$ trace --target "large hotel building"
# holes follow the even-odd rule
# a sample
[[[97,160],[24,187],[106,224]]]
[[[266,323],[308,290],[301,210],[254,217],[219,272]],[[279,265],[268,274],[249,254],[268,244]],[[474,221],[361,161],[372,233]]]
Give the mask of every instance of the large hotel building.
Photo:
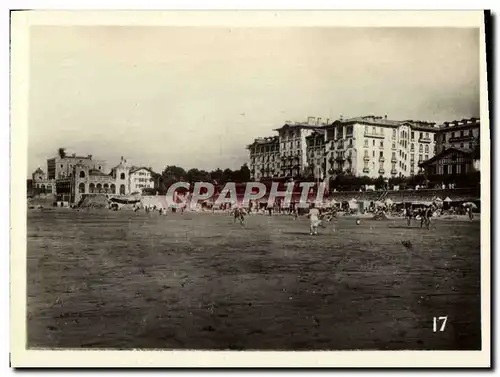
[[[307,122],[288,122],[280,128],[276,129],[278,135],[270,137],[257,139],[248,147],[250,154],[250,171],[254,180],[303,177],[307,176],[326,181],[340,173],[349,173],[356,176],[367,176],[373,178],[381,176],[385,178],[410,176],[423,171],[426,162],[445,150],[454,147],[471,150],[479,143],[479,120],[473,118],[452,122],[446,122],[442,125],[428,122],[411,120],[390,120],[385,116],[364,116],[347,119],[341,119],[331,122],[320,123],[319,119],[309,118]]]

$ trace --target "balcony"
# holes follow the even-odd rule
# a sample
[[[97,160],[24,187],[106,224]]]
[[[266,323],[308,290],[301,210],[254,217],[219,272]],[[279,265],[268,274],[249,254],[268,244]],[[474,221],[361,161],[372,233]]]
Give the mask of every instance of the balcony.
[[[391,173],[392,175],[396,175],[397,174],[397,170],[395,169],[391,169]]]
[[[383,156],[379,158],[379,161],[383,163],[384,161],[385,163],[385,159]]]
[[[421,137],[420,139],[419,137],[419,142],[422,143],[431,143],[432,141],[433,140],[429,137]]]
[[[464,142],[473,141],[475,138],[471,135],[466,135],[462,136],[454,137],[449,138],[448,142],[450,143],[459,142]]]
[[[369,168],[365,167],[364,169],[363,167],[363,172],[365,173],[369,173],[370,169],[369,171]]]
[[[365,131],[364,134],[365,137],[378,138],[383,139],[385,138],[385,134],[373,133],[369,131]]]
[[[370,157],[366,155],[363,157],[364,162],[365,161],[370,161]]]
[[[384,174],[385,173],[385,169],[383,168],[381,168],[378,170],[379,174]]]
[[[344,149],[344,144],[342,143],[343,144],[339,144],[336,149],[339,150]]]
[[[335,161],[341,162],[345,161],[345,158],[341,156],[337,156],[335,159]]]
[[[397,163],[397,158],[396,157],[392,157],[391,160],[392,163]]]

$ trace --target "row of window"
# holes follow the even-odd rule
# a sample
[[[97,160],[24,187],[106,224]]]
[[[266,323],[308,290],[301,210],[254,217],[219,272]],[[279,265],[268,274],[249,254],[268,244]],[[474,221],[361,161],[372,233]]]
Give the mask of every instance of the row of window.
[[[443,165],[443,169],[442,173],[445,174],[459,174],[466,173],[468,169],[466,164],[453,164],[451,165]]]
[[[404,164],[400,160],[399,165],[400,170],[407,171],[408,169],[408,165]],[[391,165],[391,172],[397,171],[396,169],[397,165],[394,161]],[[369,170],[369,163],[365,161],[364,164],[364,170]],[[412,173],[414,170],[414,166],[410,166]],[[373,165],[375,166],[374,162]],[[381,167],[382,169],[384,168],[382,167]]]
[[[276,146],[272,145],[274,146],[262,146],[256,147],[251,150],[251,153],[257,154],[264,153],[268,153],[279,152],[279,148],[276,144]]]
[[[353,134],[353,127],[352,125],[350,126],[338,126],[335,128],[331,128],[327,130],[327,139],[329,140],[337,138],[345,137]]]
[[[403,151],[399,151],[399,158],[400,156],[403,160],[407,160],[408,158],[408,154],[404,153]],[[366,149],[364,152],[364,157],[369,157],[368,151]],[[384,153],[383,151],[379,151],[379,157],[384,157]],[[423,157],[423,155],[421,154],[419,154],[419,161],[422,161]],[[392,158],[396,158],[396,152],[392,152]],[[427,160],[429,159],[429,155],[427,153],[425,156],[425,160]],[[414,161],[414,154],[411,154],[411,161]],[[372,157],[375,157],[375,151],[372,151]]]
[[[466,144],[468,149],[472,149],[473,147],[473,143],[469,143],[465,144],[462,142],[458,145],[460,145],[460,148],[464,148]],[[452,143],[452,145],[456,146],[459,144],[457,143]]]
[[[77,165],[69,164],[68,163],[68,167],[71,169],[75,166]],[[99,165],[98,168],[98,170],[102,170],[102,166]],[[62,164],[60,164],[60,168],[63,169],[64,167],[64,165]]]
[[[294,145],[296,148],[300,148],[301,144],[300,139],[299,141],[293,142],[285,142],[281,143],[281,150],[289,150],[294,148]]]
[[[267,156],[252,158],[252,163],[267,162],[274,161],[279,159],[279,156],[270,155],[272,156]]]
[[[371,133],[368,125],[365,125],[365,134],[382,135],[384,134],[384,127],[380,127],[372,126],[372,130]],[[412,141],[415,139],[415,131],[411,131],[411,133],[409,133],[405,130],[401,130],[400,135],[400,139],[408,139],[410,135]],[[418,132],[418,138],[421,139],[430,139],[430,135],[429,132]],[[397,136],[397,130],[394,128],[392,131],[392,137],[394,140]],[[434,137],[435,139],[435,135],[434,133]]]
[[[41,184],[36,184],[36,188],[38,188],[40,189],[42,193],[52,193],[52,185],[48,184],[49,185]]]
[[[466,129],[467,130],[455,131],[450,133],[444,134],[443,135],[443,139],[446,140],[446,138],[447,134],[449,138],[458,137],[472,136],[473,134],[472,130]]]
[[[301,136],[301,132],[300,129],[296,129],[294,130],[282,131],[281,135],[280,136],[285,139],[290,139],[295,137],[299,137]]]
[[[268,164],[256,165],[253,167],[257,170],[259,170],[265,168],[279,168],[280,166],[280,164],[278,163],[276,164]]]
[[[106,184],[102,185],[100,184],[94,185],[96,184],[92,183],[89,186],[89,193],[103,193],[116,194],[116,186],[113,184],[110,185]],[[79,188],[79,192],[80,194],[84,194],[86,189],[84,183],[80,183],[78,187]],[[120,194],[123,195],[125,194],[125,185],[123,184],[121,185],[120,186]]]

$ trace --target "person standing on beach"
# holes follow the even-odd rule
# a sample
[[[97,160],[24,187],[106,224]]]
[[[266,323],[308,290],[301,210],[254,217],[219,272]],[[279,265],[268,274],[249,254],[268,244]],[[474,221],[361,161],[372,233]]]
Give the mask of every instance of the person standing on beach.
[[[310,220],[310,235],[317,235],[317,232],[320,222],[319,216],[320,214],[319,210],[315,207],[314,203],[312,203],[309,212],[308,216]]]

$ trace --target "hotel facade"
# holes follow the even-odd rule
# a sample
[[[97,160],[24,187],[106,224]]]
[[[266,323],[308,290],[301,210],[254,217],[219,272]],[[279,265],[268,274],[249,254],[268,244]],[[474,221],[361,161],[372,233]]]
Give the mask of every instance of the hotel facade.
[[[257,152],[258,138],[248,147],[250,154],[250,171],[255,173],[251,177],[256,180],[267,178],[294,178],[300,176],[312,176],[316,179],[327,181],[342,173],[375,178],[381,176],[385,178],[410,176],[422,171],[418,164],[433,157],[436,151],[436,136],[440,128],[434,123],[410,120],[390,120],[385,117],[372,115],[322,123],[317,119],[310,117],[307,122],[294,124],[287,122],[283,127],[276,129],[278,135],[267,139],[274,144],[273,154],[280,157],[271,175],[260,175],[261,164]]]
[[[436,147],[437,151],[436,155],[429,159],[424,160],[420,165],[423,170],[429,175],[449,176],[464,175],[480,171],[480,120],[476,118],[471,118],[458,121],[444,122],[436,135]]]

